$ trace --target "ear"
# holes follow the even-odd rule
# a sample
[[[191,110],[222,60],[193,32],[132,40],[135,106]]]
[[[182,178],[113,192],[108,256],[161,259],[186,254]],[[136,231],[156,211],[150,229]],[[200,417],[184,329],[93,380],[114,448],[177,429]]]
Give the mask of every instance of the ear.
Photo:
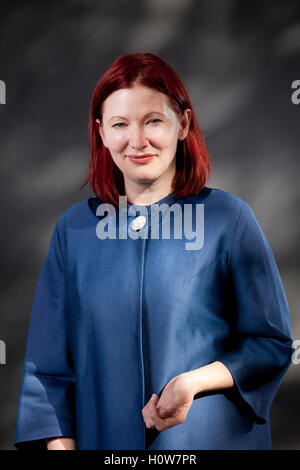
[[[106,146],[105,141],[106,140],[105,137],[103,127],[99,119],[95,119],[96,127],[104,145],[105,146]]]
[[[188,108],[186,108],[182,117],[181,120],[180,130],[178,135],[178,139],[180,140],[184,140],[187,136],[188,135],[191,118],[191,110]]]

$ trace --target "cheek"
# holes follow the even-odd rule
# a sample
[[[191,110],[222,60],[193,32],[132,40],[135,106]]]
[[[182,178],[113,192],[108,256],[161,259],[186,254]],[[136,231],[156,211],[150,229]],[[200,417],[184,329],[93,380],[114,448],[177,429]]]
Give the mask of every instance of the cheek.
[[[125,145],[126,147],[127,143],[127,138],[125,134],[126,133],[109,133],[107,136],[107,142],[106,142],[109,148],[112,152],[118,153],[122,151]]]
[[[161,149],[166,148],[172,148],[176,146],[177,142],[177,135],[175,130],[171,129],[165,130],[167,129],[161,127],[161,128],[154,129],[150,132],[149,133],[149,140],[151,141],[161,148]]]

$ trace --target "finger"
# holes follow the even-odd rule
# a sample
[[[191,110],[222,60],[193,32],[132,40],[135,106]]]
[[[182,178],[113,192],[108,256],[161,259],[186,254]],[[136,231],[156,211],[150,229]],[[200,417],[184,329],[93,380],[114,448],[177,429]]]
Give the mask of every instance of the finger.
[[[154,398],[149,401],[149,405],[147,411],[147,418],[151,420],[155,426],[161,426],[163,423],[163,421],[161,417],[159,416],[158,411],[156,407],[156,405],[158,397],[157,398],[153,397]]]
[[[159,399],[157,395],[155,394],[153,394],[145,406],[144,409],[146,409],[151,405],[154,403],[157,404],[157,403]]]
[[[153,403],[157,403],[158,397],[154,394],[153,394],[147,403],[142,410],[142,412],[143,416],[148,415],[146,414],[150,411],[149,410]]]
[[[154,403],[155,403],[155,406],[159,400],[159,399],[158,395],[154,394],[153,393],[149,401],[149,402]]]
[[[184,406],[186,407],[182,407],[175,409],[173,409],[169,407],[165,407],[165,411],[165,413],[161,413],[164,409],[164,408],[161,408],[159,413],[158,409],[157,412],[159,419],[154,419],[152,418],[155,424],[156,424],[157,430],[162,431],[167,429],[171,427],[182,423],[185,421],[189,408],[188,406]],[[164,417],[160,416],[163,415]]]
[[[146,428],[151,429],[156,428],[156,426],[151,419],[148,418],[146,422],[145,420],[145,424]]]
[[[166,395],[163,394],[158,401],[157,405],[156,406],[161,417],[161,418],[165,418],[169,416],[171,416],[179,409],[186,405],[186,404],[183,399],[179,394],[174,393]]]
[[[161,397],[158,402],[156,406],[157,409],[160,417],[163,419],[167,418],[172,416],[180,410],[191,406],[191,404],[182,400],[181,398],[175,395],[170,399],[167,402],[164,398],[166,397]]]
[[[162,422],[157,425],[156,424],[156,428],[160,431],[163,431],[167,429],[182,423],[185,421],[185,417],[183,416],[170,416],[172,417],[168,417],[162,420]]]
[[[142,413],[145,425],[148,428],[155,428],[155,422],[154,424],[152,417],[153,419],[153,411],[151,414],[151,411],[149,407],[147,408],[142,410]]]
[[[156,408],[159,415],[161,419],[164,419],[171,416],[176,412],[176,408],[175,407],[167,406],[162,406],[164,405],[158,406],[157,404]]]
[[[170,401],[169,399],[167,403],[166,400],[164,400],[160,399],[156,404],[156,408],[161,418],[165,418],[169,416],[172,416],[182,405],[182,403],[178,402],[177,404],[174,399]]]
[[[156,417],[155,406],[158,400],[158,396],[154,394],[153,394],[149,401],[148,402],[142,410],[142,413],[145,424],[147,428],[155,428],[155,424],[154,420]]]

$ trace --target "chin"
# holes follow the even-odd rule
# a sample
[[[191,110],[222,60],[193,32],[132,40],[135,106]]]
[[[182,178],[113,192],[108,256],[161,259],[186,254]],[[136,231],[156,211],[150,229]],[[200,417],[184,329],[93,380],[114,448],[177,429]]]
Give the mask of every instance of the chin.
[[[150,184],[154,182],[157,178],[153,174],[151,175],[142,175],[139,177],[136,175],[134,175],[131,179],[135,181],[136,183],[143,184]]]

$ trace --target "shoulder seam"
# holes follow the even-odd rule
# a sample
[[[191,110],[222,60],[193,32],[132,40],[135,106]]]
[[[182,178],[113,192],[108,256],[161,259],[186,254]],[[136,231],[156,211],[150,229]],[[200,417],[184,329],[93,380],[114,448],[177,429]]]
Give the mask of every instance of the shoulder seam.
[[[59,224],[61,223],[62,225],[63,221],[63,219],[64,218],[60,217],[56,225],[57,237],[57,241],[61,258],[64,268],[64,270],[66,266],[64,256],[63,251],[61,247],[61,236],[59,228]]]
[[[241,200],[242,202],[241,207],[237,220],[235,227],[233,231],[232,239],[230,248],[228,254],[229,252],[229,264],[231,260],[231,258],[232,249],[234,241],[238,226],[239,225],[242,213],[245,206],[245,202],[242,200]]]

